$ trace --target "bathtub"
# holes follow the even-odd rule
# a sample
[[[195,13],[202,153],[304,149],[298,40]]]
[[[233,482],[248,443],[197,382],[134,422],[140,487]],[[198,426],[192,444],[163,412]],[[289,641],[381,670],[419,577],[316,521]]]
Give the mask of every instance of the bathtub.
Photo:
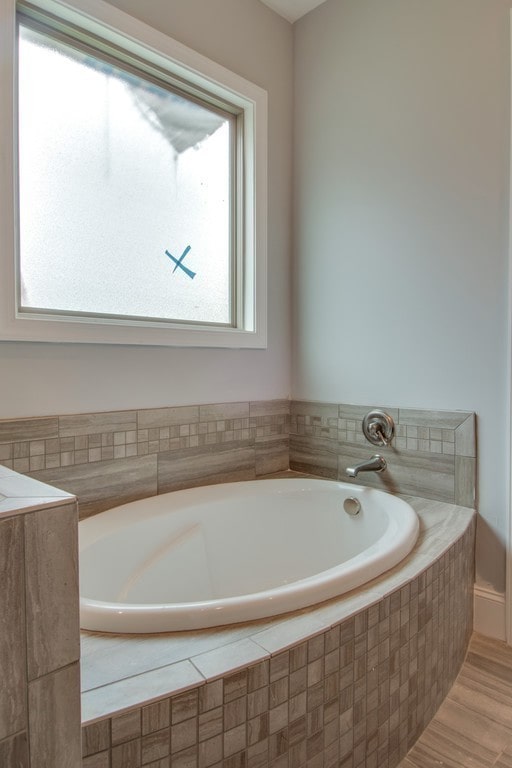
[[[420,530],[417,515],[406,501],[378,490],[328,480],[289,478],[232,483],[177,491],[126,504],[79,522],[80,572],[80,613],[82,629],[119,633],[148,633],[198,629],[259,619],[293,611],[338,596],[363,584],[399,563],[412,550]],[[361,507],[357,515],[348,514],[343,507],[346,499],[355,499]]]

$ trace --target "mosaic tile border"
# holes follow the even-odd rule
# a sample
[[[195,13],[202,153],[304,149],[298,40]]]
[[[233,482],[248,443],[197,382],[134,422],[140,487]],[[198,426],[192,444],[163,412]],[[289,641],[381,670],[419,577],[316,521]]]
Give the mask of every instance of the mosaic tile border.
[[[289,430],[289,401],[268,401],[269,413],[265,413],[265,402],[247,403],[231,403],[212,406],[188,406],[134,411],[97,413],[49,418],[0,421],[0,462],[10,469],[23,473],[161,453],[215,445],[226,445],[244,442],[252,444],[277,438],[287,438]]]
[[[477,455],[474,434],[470,437],[464,437],[464,447],[462,447],[462,433],[473,432],[472,425],[473,414],[469,412],[448,412],[416,411],[412,412],[406,409],[396,409],[384,408],[396,420],[393,444],[396,449],[431,453],[455,455],[456,438],[461,447],[460,454],[473,457]],[[301,407],[306,411],[314,410],[315,403],[293,402],[290,420],[290,433],[328,439],[343,443],[352,443],[358,445],[370,445],[362,432],[362,418],[372,407],[357,407],[361,412],[357,418],[347,418],[346,406],[341,405],[335,406],[345,417],[334,417],[319,413],[300,413]],[[322,411],[326,404],[318,404]],[[412,419],[418,423],[408,423]],[[432,426],[427,422],[432,422],[437,426]]]
[[[83,768],[125,768],[129,766],[159,768],[346,768],[394,768],[407,753],[435,713],[452,684],[463,661],[472,629],[473,558],[475,525],[474,518],[465,532],[447,551],[417,577],[368,608],[322,632],[264,660],[236,672],[87,725],[82,726]]]

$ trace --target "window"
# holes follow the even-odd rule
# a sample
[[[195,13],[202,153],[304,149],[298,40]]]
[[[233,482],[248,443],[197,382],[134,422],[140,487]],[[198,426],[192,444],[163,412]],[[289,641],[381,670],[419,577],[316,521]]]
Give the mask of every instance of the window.
[[[13,81],[17,112],[10,127],[14,148],[11,178],[1,178],[2,194],[13,199],[4,209],[5,225],[12,230],[12,249],[3,254],[6,280],[1,280],[0,337],[31,340],[239,347],[265,347],[266,175],[266,97],[262,90],[106,4],[94,2],[94,20],[89,13],[89,0],[75,0],[72,9],[53,0],[41,0],[36,5],[21,3],[17,6],[16,38],[13,44]],[[14,12],[13,0],[0,0],[0,4]]]

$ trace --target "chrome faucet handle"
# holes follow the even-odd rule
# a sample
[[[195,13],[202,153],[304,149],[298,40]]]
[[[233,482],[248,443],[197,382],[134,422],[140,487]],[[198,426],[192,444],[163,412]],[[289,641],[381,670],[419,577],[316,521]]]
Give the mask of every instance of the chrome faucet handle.
[[[389,445],[389,441],[384,434],[379,424],[375,422],[371,423],[368,429],[372,437],[372,441],[376,444],[385,445]]]
[[[368,441],[377,446],[389,446],[394,436],[394,422],[391,416],[383,411],[376,409],[367,413],[363,420],[363,432]]]

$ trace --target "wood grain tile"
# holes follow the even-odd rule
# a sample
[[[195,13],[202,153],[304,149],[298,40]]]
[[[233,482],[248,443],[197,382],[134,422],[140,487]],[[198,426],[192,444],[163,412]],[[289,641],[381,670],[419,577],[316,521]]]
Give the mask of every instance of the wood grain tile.
[[[463,421],[455,430],[455,444],[456,454],[460,456],[472,457],[476,457],[476,441],[475,414],[471,414],[468,418]]]
[[[503,684],[500,691],[500,681],[491,682],[489,676],[474,669],[469,672],[465,669],[460,673],[456,683],[450,691],[450,700],[456,702],[470,711],[486,717],[496,723],[504,726],[512,731],[512,691],[509,684]],[[470,662],[466,661],[465,668],[470,668]]]
[[[82,756],[85,757],[96,753],[105,751],[110,748],[111,742],[111,731],[110,720],[105,720],[82,727]]]
[[[496,754],[479,749],[479,745],[471,741],[465,743],[463,739],[459,742],[453,740],[453,734],[440,728],[436,723],[432,723],[427,732],[418,741],[409,756],[410,762],[417,768],[462,768],[492,768]]]
[[[296,471],[310,473],[316,476],[333,479],[337,479],[338,465],[338,460],[335,443],[326,439],[309,437],[305,438],[294,435],[290,435],[290,468]]]
[[[454,456],[449,455],[402,451],[391,448],[378,449],[388,463],[386,471],[380,474],[372,472],[359,474],[353,481],[345,475],[345,468],[371,457],[371,447],[340,445],[338,480],[369,486],[394,493],[398,492],[453,503],[455,494],[454,481]]]
[[[82,414],[63,416],[59,416],[59,437],[100,434],[110,432],[129,431],[137,429],[137,415],[136,411],[115,411],[113,412]]]
[[[19,441],[38,440],[56,438],[58,435],[58,418],[53,418],[20,419],[0,421],[0,443],[5,443]]]
[[[467,660],[471,660],[473,664],[477,665],[484,666],[486,671],[493,673],[489,663],[494,662],[499,666],[494,669],[494,674],[499,675],[503,674],[506,668],[512,671],[512,646],[509,646],[504,643],[475,633],[472,638]]]
[[[139,429],[163,428],[165,427],[196,423],[199,421],[199,406],[178,406],[174,407],[165,407],[154,409],[149,409],[138,411],[137,416]]]
[[[259,401],[254,401],[249,403],[249,415],[253,417],[275,415],[288,415],[290,412],[290,401],[282,399],[283,400]]]
[[[112,717],[111,722],[111,732],[112,744],[115,745],[135,739],[141,736],[141,708]]]
[[[512,768],[512,648],[503,643],[474,634],[465,662],[454,685],[432,721],[406,757],[400,764],[399,768],[489,768]]]
[[[28,740],[26,732],[21,732],[12,737],[0,741],[0,765],[3,768],[29,768]]]
[[[471,508],[475,507],[476,470],[476,459],[462,456],[455,456],[455,503],[461,506],[465,506]]]
[[[24,602],[24,577],[23,520],[17,517],[0,522],[0,582],[2,586],[0,596],[0,740],[26,728],[26,713],[25,690],[26,680],[25,665],[25,620],[22,609]]]
[[[110,750],[99,753],[94,754],[88,757],[83,758],[81,768],[110,768],[111,764],[110,757]]]
[[[179,453],[170,451],[158,455],[158,493],[204,485],[255,479],[255,447],[235,443],[227,450],[223,447],[214,446],[209,450],[204,448],[187,450]]]
[[[70,767],[80,766],[81,757],[79,662],[29,683],[29,713],[31,768]]]
[[[339,418],[354,421],[362,421],[365,415],[371,410],[377,408],[386,412],[394,419],[395,423],[398,422],[399,412],[398,408],[394,408],[387,406],[363,405],[365,406],[343,404],[339,406]]]
[[[108,461],[100,461],[87,464],[34,472],[30,476],[54,485],[76,495],[79,503],[79,514],[81,519],[95,513],[119,504],[154,495],[157,491],[157,460],[155,455],[151,455]]]
[[[455,429],[471,415],[470,412],[460,411],[450,412],[452,411],[439,411],[399,408],[399,423],[402,425],[427,426],[432,428],[449,429]]]
[[[295,401],[291,401],[291,415],[324,417],[325,419],[332,418],[338,419],[338,404],[293,400]]]
[[[221,403],[205,405],[201,405],[199,409],[201,422],[221,420],[232,419],[248,418],[250,411],[248,402],[239,402],[237,403]]]
[[[498,759],[498,760],[495,764],[494,768],[512,768],[512,744],[510,744],[501,754]]]
[[[280,435],[278,439],[268,440],[262,439],[260,442],[257,438],[255,448],[255,468],[256,476],[261,476],[287,470],[289,465],[289,442],[288,437],[284,438]]]
[[[509,735],[507,727],[495,722],[481,712],[470,709],[455,702],[449,694],[436,716],[436,730],[447,735],[456,734],[463,737],[462,740],[467,749],[471,744],[470,751],[474,754],[490,755],[492,762],[507,744]]]
[[[28,514],[25,519],[26,585],[27,635],[27,667],[29,680],[44,675],[79,659],[78,575],[78,525],[76,503]]]

